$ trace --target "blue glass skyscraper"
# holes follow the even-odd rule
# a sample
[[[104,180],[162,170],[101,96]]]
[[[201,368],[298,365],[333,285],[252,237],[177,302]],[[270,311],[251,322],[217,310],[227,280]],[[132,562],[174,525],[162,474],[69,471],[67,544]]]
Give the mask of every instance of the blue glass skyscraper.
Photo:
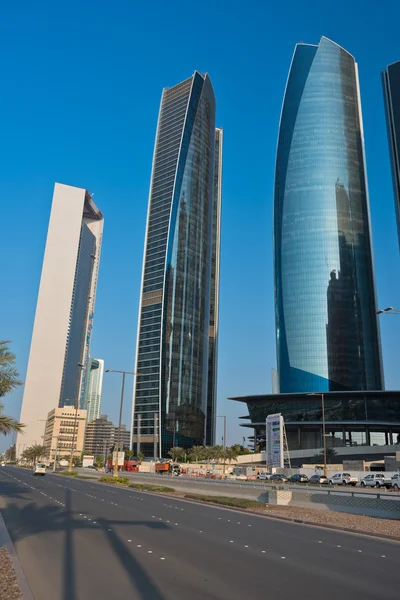
[[[384,72],[383,70],[382,76],[387,123],[390,156],[391,160],[393,183],[398,233],[399,243],[400,245],[400,60],[388,66]]]
[[[352,55],[324,36],[318,45],[298,44],[295,49],[287,83],[281,117],[276,161],[274,211],[274,249],[277,356],[280,393],[351,390],[380,390],[383,383],[376,305],[364,147],[357,66]]]
[[[209,76],[195,72],[193,76],[177,85],[163,91],[161,102],[153,161],[145,245],[136,357],[136,370],[131,427],[132,447],[136,441],[146,456],[167,456],[171,446],[187,447],[198,444],[214,443],[215,429],[217,331],[218,327],[219,239],[221,199],[222,130],[215,128],[215,97]]]

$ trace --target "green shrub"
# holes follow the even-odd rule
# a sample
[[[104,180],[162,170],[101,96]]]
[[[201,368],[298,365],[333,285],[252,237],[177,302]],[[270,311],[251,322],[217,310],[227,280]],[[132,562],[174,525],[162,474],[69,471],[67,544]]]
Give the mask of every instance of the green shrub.
[[[58,473],[59,475],[68,476],[77,477],[78,475],[78,473],[74,471],[62,471]]]
[[[239,508],[259,508],[263,506],[263,503],[257,501],[244,498],[229,497],[219,496],[211,496],[199,494],[185,494],[185,498],[191,499],[204,502],[219,504],[232,507]]]
[[[138,484],[130,484],[129,487],[140,490],[154,492],[166,493],[169,492],[175,492],[175,489],[170,487],[158,485],[148,484],[142,484],[136,483]]]
[[[118,477],[108,476],[104,476],[99,479],[100,482],[117,485],[126,485],[130,482],[128,477]]]

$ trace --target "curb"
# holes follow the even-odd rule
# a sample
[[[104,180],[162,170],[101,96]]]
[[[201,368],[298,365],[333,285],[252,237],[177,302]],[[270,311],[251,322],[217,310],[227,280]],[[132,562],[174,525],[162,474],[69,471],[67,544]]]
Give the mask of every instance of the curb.
[[[33,596],[26,578],[24,572],[9,534],[1,512],[0,513],[0,547],[4,547],[8,550],[15,572],[22,596],[22,600],[34,600]]]

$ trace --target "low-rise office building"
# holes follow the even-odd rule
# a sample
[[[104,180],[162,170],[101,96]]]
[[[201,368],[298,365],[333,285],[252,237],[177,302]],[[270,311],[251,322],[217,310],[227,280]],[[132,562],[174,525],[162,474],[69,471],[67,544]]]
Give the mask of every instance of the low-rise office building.
[[[74,448],[74,456],[80,456],[83,449],[85,430],[86,414],[86,410],[78,409],[77,414],[74,406],[65,406],[61,408],[55,408],[48,413],[45,428],[44,439],[43,443],[46,448],[46,455],[49,460],[53,461],[57,451],[58,458],[63,457],[70,456],[73,444]]]

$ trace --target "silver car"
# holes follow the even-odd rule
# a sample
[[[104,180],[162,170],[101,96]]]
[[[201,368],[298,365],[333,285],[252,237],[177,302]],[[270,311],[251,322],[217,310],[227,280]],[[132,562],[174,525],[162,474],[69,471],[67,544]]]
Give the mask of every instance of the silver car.
[[[384,487],[388,488],[391,487],[392,483],[390,478],[386,478],[383,473],[371,473],[364,477],[361,481],[361,487],[374,487],[379,488]]]

